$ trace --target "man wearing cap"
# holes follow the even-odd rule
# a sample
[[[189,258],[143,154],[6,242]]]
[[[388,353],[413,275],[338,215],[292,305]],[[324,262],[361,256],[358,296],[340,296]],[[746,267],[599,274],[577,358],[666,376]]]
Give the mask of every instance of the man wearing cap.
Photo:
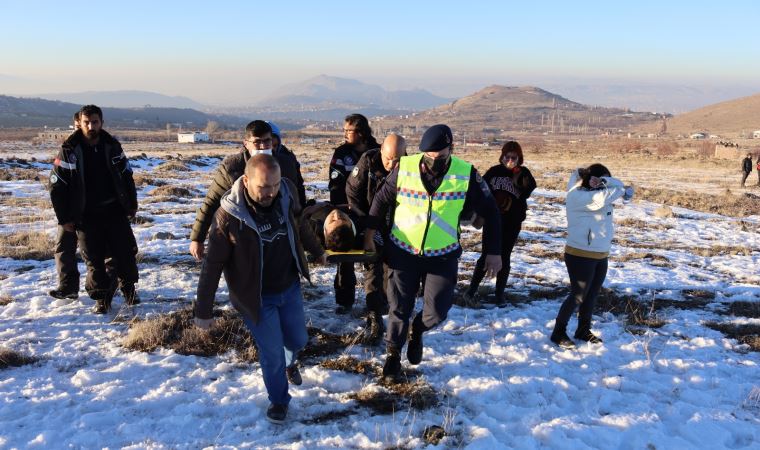
[[[401,374],[400,352],[409,337],[406,356],[410,364],[420,364],[423,351],[422,333],[434,327],[445,319],[451,306],[457,278],[458,259],[462,252],[459,240],[459,226],[461,217],[470,217],[473,211],[484,219],[483,252],[486,256],[485,268],[490,277],[501,269],[499,222],[498,209],[489,188],[472,165],[452,155],[453,137],[450,128],[445,125],[436,125],[425,131],[419,147],[422,153],[403,157],[376,195],[370,208],[368,222],[370,226],[365,233],[365,250],[372,251],[376,248],[370,237],[382,222],[391,206],[396,205],[392,215],[391,229],[385,257],[390,270],[388,286],[389,315],[385,339],[387,347],[383,376],[388,381],[398,381]],[[424,280],[423,310],[415,316],[410,328],[409,324],[420,283]]]
[[[368,216],[371,204],[377,192],[384,183],[389,173],[398,163],[401,157],[406,155],[406,140],[401,136],[391,133],[384,140],[380,148],[368,150],[362,155],[347,180],[346,191],[349,206],[353,213],[361,217]],[[386,265],[381,261],[363,264],[365,297],[368,315],[367,320],[367,327],[370,341],[380,341],[384,329],[382,316],[388,309],[386,292],[385,271]],[[381,243],[376,249],[382,254],[382,246],[388,238],[390,230],[388,221],[384,220],[375,241]]]
[[[204,243],[215,213],[219,207],[222,197],[239,177],[243,175],[247,161],[252,156],[260,153],[273,155],[278,162],[282,177],[291,180],[296,187],[300,203],[305,205],[305,193],[304,182],[300,172],[300,166],[294,154],[282,145],[274,146],[275,138],[281,143],[279,129],[273,123],[260,120],[255,120],[247,124],[241,152],[225,157],[216,171],[203,203],[197,212],[190,236],[190,253],[198,261],[202,260],[204,255]]]

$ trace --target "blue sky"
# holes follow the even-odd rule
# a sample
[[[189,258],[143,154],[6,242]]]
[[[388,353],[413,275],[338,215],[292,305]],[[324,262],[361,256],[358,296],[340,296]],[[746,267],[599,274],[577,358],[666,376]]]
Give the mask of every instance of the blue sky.
[[[322,73],[373,82],[391,88],[421,86],[441,95],[465,95],[477,84],[537,84],[573,80],[586,82],[748,85],[760,87],[760,2],[746,1],[713,2],[699,1],[576,2],[560,1],[515,2],[443,1],[323,2],[149,1],[111,2],[53,2],[31,1],[4,3],[0,17],[0,93],[12,94],[115,89],[144,89],[216,103],[241,103],[254,101],[286,83],[299,81]]]

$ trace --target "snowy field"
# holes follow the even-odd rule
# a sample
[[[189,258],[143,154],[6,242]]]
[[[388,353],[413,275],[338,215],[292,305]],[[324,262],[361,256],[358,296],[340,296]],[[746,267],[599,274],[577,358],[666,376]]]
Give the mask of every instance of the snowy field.
[[[604,339],[604,345],[581,345],[575,350],[561,350],[549,342],[553,321],[566,292],[567,276],[562,258],[565,222],[562,192],[538,189],[529,202],[529,213],[513,256],[508,305],[488,303],[493,281],[481,287],[486,300],[480,310],[454,306],[445,322],[425,335],[425,352],[420,366],[404,365],[411,388],[425,401],[414,401],[378,382],[377,372],[384,361],[383,347],[355,343],[303,361],[303,386],[290,388],[293,399],[287,423],[280,427],[264,420],[268,399],[257,363],[242,362],[233,352],[215,357],[186,356],[164,348],[149,353],[127,350],[122,344],[132,317],[147,318],[187,308],[194,296],[200,266],[187,254],[189,228],[217,158],[174,161],[173,170],[159,168],[166,160],[154,157],[132,160],[136,173],[146,177],[139,188],[141,224],[133,226],[140,250],[140,305],[129,310],[117,296],[112,314],[98,317],[89,312],[93,303],[82,289],[79,300],[67,303],[46,295],[57,283],[53,260],[0,257],[0,346],[37,359],[33,364],[0,369],[0,448],[425,448],[522,448],[603,449],[758,448],[760,435],[760,354],[752,343],[760,324],[760,215],[740,219],[674,208],[674,216],[659,218],[652,213],[661,205],[639,201],[616,208],[617,233],[604,292],[594,319],[594,331]],[[42,183],[34,180],[0,181],[0,234],[42,231],[54,237],[54,218]],[[360,331],[363,293],[359,288],[353,318],[335,317],[332,285],[334,266],[312,266],[314,286],[304,286],[308,325],[342,336]],[[465,287],[479,250],[479,232],[465,228],[466,251],[460,263],[459,288]],[[324,165],[315,161],[304,165],[309,195],[325,199]],[[324,366],[347,356],[373,369],[363,373]],[[0,161],[0,167],[39,170],[44,181],[49,164]],[[441,426],[446,436],[436,444],[429,444],[422,435],[429,426]],[[183,197],[156,187],[162,182],[187,189]],[[223,282],[216,299],[218,308],[230,308]],[[715,329],[756,330],[738,339]]]

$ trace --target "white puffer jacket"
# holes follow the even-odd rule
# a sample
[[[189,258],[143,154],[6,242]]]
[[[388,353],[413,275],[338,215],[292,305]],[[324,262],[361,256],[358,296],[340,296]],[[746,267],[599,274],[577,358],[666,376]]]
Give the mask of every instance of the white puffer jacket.
[[[577,249],[591,252],[608,253],[610,249],[614,233],[613,216],[613,202],[625,194],[625,187],[621,181],[612,177],[600,177],[604,182],[604,187],[590,190],[581,186],[581,179],[576,169],[570,177],[566,198],[567,232],[567,246]]]

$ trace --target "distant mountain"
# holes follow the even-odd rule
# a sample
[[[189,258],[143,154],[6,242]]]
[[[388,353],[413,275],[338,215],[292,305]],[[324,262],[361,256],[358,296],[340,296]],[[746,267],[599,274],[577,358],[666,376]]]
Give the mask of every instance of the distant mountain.
[[[302,82],[284,86],[265,99],[258,103],[258,106],[267,107],[272,110],[293,111],[340,109],[348,109],[371,108],[389,110],[403,110],[407,111],[424,109],[447,103],[449,99],[437,96],[427,91],[420,89],[397,91],[388,91],[379,86],[364,83],[357,80],[321,75]]]
[[[202,110],[206,107],[202,104],[197,102],[187,97],[177,96],[168,96],[153,92],[134,90],[118,90],[116,91],[92,91],[73,93],[57,93],[39,94],[34,96],[40,98],[65,102],[73,103],[81,105],[90,104],[95,104],[101,107],[130,108],[140,108],[148,106],[153,107],[185,108]]]
[[[661,120],[661,116],[656,114],[636,112],[625,109],[583,105],[558,95],[533,86],[513,87],[494,85],[445,105],[415,114],[409,118],[388,118],[383,120],[382,126],[387,129],[404,125],[428,126],[437,123],[445,123],[461,131],[476,134],[498,134],[506,132],[526,132],[556,134],[574,133],[579,134],[593,134],[609,131],[619,132],[631,129],[640,124]]]
[[[678,115],[667,121],[667,134],[681,134],[685,135],[697,132],[706,132],[713,134],[725,135],[730,134],[751,133],[756,130],[760,130],[760,94],[740,98],[711,105]]]
[[[203,129],[209,121],[216,121],[224,125],[236,127],[244,125],[247,121],[239,117],[207,114],[196,110],[184,108],[117,108],[103,107],[104,120],[107,127],[150,128],[163,128],[168,123],[180,123],[189,129]],[[23,98],[0,95],[0,127],[36,127],[40,126],[59,127],[66,127],[71,124],[72,115],[82,106],[78,104],[34,98]]]

